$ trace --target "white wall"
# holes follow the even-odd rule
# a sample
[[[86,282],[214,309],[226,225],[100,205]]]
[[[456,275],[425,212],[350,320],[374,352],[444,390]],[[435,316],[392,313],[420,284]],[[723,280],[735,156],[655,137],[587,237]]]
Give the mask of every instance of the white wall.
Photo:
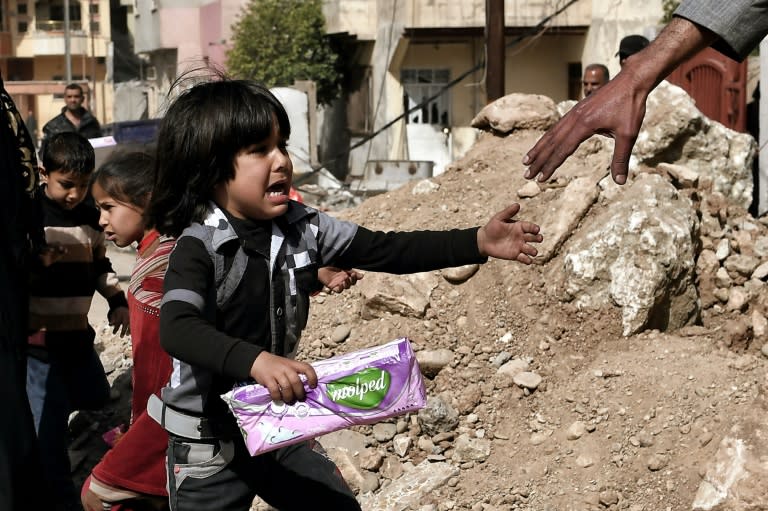
[[[631,34],[640,34],[651,40],[655,37],[663,15],[662,0],[592,0],[592,22],[589,29],[582,57],[583,66],[593,63],[601,63],[608,66],[611,76],[615,76],[620,68],[616,54],[621,38]]]

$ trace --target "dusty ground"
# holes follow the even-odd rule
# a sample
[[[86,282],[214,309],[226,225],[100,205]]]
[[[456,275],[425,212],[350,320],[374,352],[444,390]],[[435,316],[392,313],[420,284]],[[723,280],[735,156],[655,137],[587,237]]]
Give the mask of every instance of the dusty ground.
[[[424,319],[393,316],[369,320],[360,319],[360,291],[315,297],[312,318],[304,336],[302,356],[312,359],[387,342],[403,335],[412,339],[416,350],[448,348],[456,355],[453,363],[427,382],[428,393],[461,396],[479,392],[479,405],[461,414],[460,426],[493,441],[490,457],[483,462],[463,463],[460,474],[432,496],[435,509],[520,509],[535,511],[618,509],[657,511],[690,509],[698,487],[722,439],[736,423],[765,418],[759,395],[766,387],[766,358],[760,354],[763,339],[734,344],[726,342],[722,327],[730,319],[739,319],[740,313],[704,312],[701,324],[673,332],[650,331],[627,338],[622,336],[618,309],[579,310],[559,300],[554,277],[563,264],[560,255],[543,265],[524,266],[502,261],[489,261],[466,283],[454,285],[441,278]],[[523,185],[521,157],[539,134],[525,133],[519,136],[481,141],[466,158],[435,180],[441,188],[433,194],[413,195],[411,186],[366,200],[361,206],[337,215],[379,230],[478,226],[508,203],[520,201],[514,192]],[[121,396],[108,411],[88,415],[74,434],[80,437],[78,477],[82,477],[105,449],[97,434],[126,420],[127,372],[117,366],[113,372]],[[500,378],[491,362],[502,352],[530,360],[532,370],[543,376],[543,384],[530,395]],[[521,217],[535,221],[552,211],[523,203]],[[126,346],[109,335],[102,336],[105,352],[126,351]],[[334,330],[342,324],[351,327],[351,335],[340,345],[332,340]],[[428,455],[414,447],[403,461],[420,462]],[[566,165],[585,165],[591,155],[578,152]]]

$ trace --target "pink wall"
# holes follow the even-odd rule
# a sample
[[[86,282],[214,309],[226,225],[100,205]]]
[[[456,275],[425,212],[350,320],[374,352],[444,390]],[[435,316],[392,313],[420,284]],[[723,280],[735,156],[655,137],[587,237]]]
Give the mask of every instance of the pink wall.
[[[200,9],[196,7],[182,8],[174,7],[160,8],[160,25],[162,29],[161,39],[163,48],[177,48],[177,59],[179,72],[190,67],[199,67],[203,59],[207,54],[207,42],[203,44],[201,33]]]
[[[221,1],[217,0],[200,8],[201,24],[201,40],[204,52],[209,58],[210,64],[223,69],[226,57],[225,53],[227,48],[225,36],[222,32],[222,10]]]

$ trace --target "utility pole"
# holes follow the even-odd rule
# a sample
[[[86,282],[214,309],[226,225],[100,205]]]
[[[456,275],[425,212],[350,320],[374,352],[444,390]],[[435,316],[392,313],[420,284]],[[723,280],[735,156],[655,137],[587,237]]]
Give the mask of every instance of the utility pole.
[[[66,83],[69,84],[72,82],[71,58],[70,35],[70,21],[69,0],[64,0],[64,32],[65,54],[65,71]]]
[[[486,0],[486,24],[485,28],[486,48],[486,83],[487,99],[489,103],[505,95],[505,70],[504,5],[504,0]]]
[[[89,10],[89,31],[91,46],[91,83],[92,81],[91,92],[89,102],[89,108],[95,116],[97,112],[96,91],[96,59],[95,44],[94,31],[93,10],[94,0],[89,0],[88,8]]]

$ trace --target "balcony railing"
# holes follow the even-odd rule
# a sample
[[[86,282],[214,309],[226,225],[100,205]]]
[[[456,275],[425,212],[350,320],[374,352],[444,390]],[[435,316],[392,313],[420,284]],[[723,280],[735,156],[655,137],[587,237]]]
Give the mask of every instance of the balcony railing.
[[[53,32],[64,32],[64,21],[60,20],[37,20],[35,24],[36,31]],[[69,23],[71,31],[82,31],[82,24],[80,20],[71,20]]]

